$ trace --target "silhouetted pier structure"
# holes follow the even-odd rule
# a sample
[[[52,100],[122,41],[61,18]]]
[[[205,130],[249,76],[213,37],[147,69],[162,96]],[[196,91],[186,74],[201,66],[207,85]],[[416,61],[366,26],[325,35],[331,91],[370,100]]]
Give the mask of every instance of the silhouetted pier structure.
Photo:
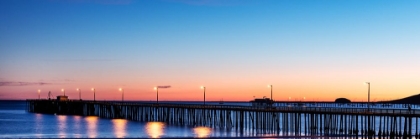
[[[416,109],[408,110],[409,109],[372,108],[368,109],[364,108],[319,107],[301,106],[254,107],[250,106],[222,105],[209,105],[177,104],[126,102],[86,101],[72,100],[66,101],[44,100],[27,100],[27,109],[29,112],[53,114],[95,116],[106,118],[122,118],[135,121],[159,121],[174,125],[203,126],[229,130],[235,130],[240,133],[245,132],[260,134],[299,136],[352,136],[388,138],[389,137],[414,138],[419,138],[419,126],[420,110]]]

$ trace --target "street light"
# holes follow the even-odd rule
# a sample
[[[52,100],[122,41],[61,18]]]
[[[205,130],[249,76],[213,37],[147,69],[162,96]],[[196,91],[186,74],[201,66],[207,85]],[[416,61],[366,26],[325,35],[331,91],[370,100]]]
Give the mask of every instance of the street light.
[[[368,85],[368,112],[370,109],[370,82],[366,82],[364,83]]]
[[[64,93],[64,97],[65,95],[65,90],[63,89],[60,90]]]
[[[42,90],[38,89],[38,99],[40,99],[40,91]]]
[[[271,100],[273,100],[272,91],[273,93],[273,86],[272,85],[268,85],[268,86],[271,90]]]
[[[204,93],[204,106],[205,104],[205,95],[206,87],[204,86],[199,87],[202,89],[203,89]]]
[[[156,90],[156,96],[157,94],[156,98],[156,102],[158,105],[158,87],[154,87],[154,90]]]
[[[79,92],[79,98],[81,101],[81,90],[79,88],[75,89]]]
[[[370,112],[370,82],[366,82],[367,85],[368,83],[368,101],[367,106],[368,104],[368,112]],[[372,130],[369,128],[371,128],[370,123],[371,125],[371,118],[368,118],[368,131]]]
[[[122,101],[124,101],[124,89],[120,88],[119,87],[119,91],[122,91]]]
[[[96,97],[95,99],[96,95],[95,92],[95,88],[90,89],[94,92],[94,101],[96,101]]]
[[[161,88],[169,88],[172,86],[156,86],[155,85],[154,90],[156,90],[156,96],[157,94],[156,98],[156,102],[158,105],[158,89]]]

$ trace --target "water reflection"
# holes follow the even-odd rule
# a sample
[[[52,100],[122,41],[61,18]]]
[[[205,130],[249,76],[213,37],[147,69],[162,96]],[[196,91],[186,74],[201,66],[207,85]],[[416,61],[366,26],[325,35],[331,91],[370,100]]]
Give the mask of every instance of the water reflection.
[[[44,115],[40,114],[37,113],[35,117],[36,118],[35,121],[36,123],[35,128],[36,134],[35,134],[37,138],[41,138],[42,136],[42,132],[43,126],[42,121],[43,123],[43,116]]]
[[[149,137],[154,138],[160,138],[163,134],[164,136],[164,132],[165,124],[161,122],[148,122],[146,125],[146,131]]]
[[[113,125],[114,133],[117,138],[122,138],[126,136],[126,132],[127,120],[123,119],[113,119],[112,121]]]
[[[98,117],[94,116],[89,116],[85,118],[88,127],[87,132],[89,138],[93,138],[97,137],[97,131]]]
[[[73,116],[73,121],[75,122],[71,125],[74,125],[73,130],[73,135],[77,138],[81,138],[81,133],[80,135],[81,129],[81,116]]]
[[[58,124],[59,136],[60,138],[64,138],[66,137],[66,133],[65,131],[67,127],[66,123],[67,117],[66,115],[61,115],[57,116],[58,120]]]
[[[208,137],[211,133],[212,132],[211,128],[207,127],[196,127],[192,130],[194,130],[194,135],[195,133],[196,137],[203,138]]]

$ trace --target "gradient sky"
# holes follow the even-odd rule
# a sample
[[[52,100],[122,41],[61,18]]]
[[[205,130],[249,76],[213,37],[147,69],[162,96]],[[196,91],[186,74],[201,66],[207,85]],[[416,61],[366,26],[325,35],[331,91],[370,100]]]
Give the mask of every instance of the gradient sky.
[[[420,93],[420,1],[416,0],[265,0],[214,0],[143,0],[139,1],[121,0],[0,0],[0,99],[26,99],[37,98],[37,90],[41,89],[41,98],[47,98],[47,92],[51,91],[54,96],[62,94],[60,90],[64,88],[70,99],[78,99],[76,88],[81,88],[83,99],[93,99],[92,87],[96,88],[97,100],[121,100],[120,86],[125,89],[125,99],[154,101],[157,97],[153,87],[157,85],[171,85],[171,88],[159,90],[159,100],[202,100],[203,92],[199,87],[203,84],[206,88],[206,100],[246,101],[271,95],[267,84],[273,84],[274,100],[303,100],[301,99],[331,101],[339,97],[345,97],[355,101],[367,101],[367,86],[364,82],[371,81],[371,100],[376,101],[400,98]]]

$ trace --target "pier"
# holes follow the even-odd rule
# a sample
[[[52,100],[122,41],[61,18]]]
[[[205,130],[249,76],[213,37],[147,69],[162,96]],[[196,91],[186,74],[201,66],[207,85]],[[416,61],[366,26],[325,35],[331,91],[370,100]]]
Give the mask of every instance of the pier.
[[[354,136],[367,137],[392,138],[396,137],[403,138],[419,138],[419,126],[420,110],[416,109],[407,109],[387,107],[390,104],[374,104],[379,107],[364,108],[350,107],[345,106],[350,105],[363,106],[367,103],[354,103],[344,104],[307,102],[309,103],[293,102],[277,102],[271,107],[261,107],[230,105],[210,105],[161,103],[129,102],[91,101],[72,100],[62,101],[37,99],[39,100],[27,100],[27,112],[66,115],[97,116],[103,118],[121,118],[129,120],[145,122],[154,121],[164,122],[171,125],[192,126],[205,126],[219,129],[234,130],[239,133],[246,132],[276,136]]]

